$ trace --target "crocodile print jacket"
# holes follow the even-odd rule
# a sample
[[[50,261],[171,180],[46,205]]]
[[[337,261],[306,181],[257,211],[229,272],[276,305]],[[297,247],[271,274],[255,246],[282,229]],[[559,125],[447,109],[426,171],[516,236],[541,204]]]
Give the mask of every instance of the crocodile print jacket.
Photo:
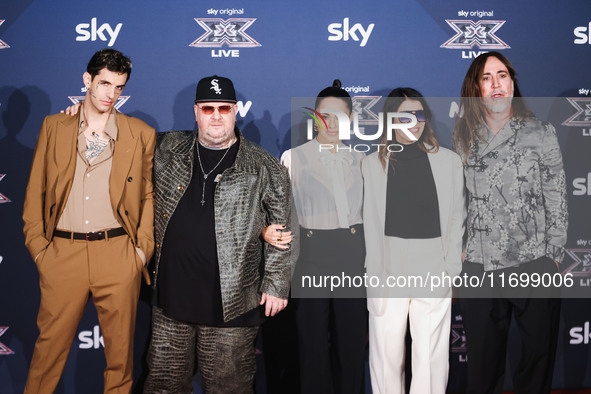
[[[287,300],[291,277],[297,257],[298,245],[292,242],[290,250],[281,250],[263,241],[260,236],[263,228],[269,224],[283,224],[296,235],[298,227],[289,178],[286,168],[281,165],[277,159],[260,147],[243,138],[237,128],[236,135],[241,140],[235,163],[223,172],[222,178],[216,188],[214,197],[216,236],[224,322],[228,321],[258,306],[263,292]],[[156,245],[154,275],[153,283],[156,287],[162,244],[169,220],[191,179],[197,133],[193,131],[170,131],[157,134],[157,145],[154,158],[155,198],[155,237]]]

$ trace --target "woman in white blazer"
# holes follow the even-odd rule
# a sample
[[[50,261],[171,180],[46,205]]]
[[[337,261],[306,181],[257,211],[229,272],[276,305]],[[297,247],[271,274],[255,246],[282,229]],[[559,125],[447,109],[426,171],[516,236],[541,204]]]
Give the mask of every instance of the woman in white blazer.
[[[399,129],[395,129],[395,141],[388,141],[386,134],[382,143],[386,145],[394,143],[402,145],[402,151],[391,154],[385,147],[363,160],[364,189],[363,218],[365,225],[366,255],[366,269],[369,277],[376,276],[380,278],[380,285],[368,289],[371,382],[374,393],[405,393],[405,340],[408,318],[412,340],[412,372],[411,393],[446,393],[449,365],[449,341],[451,318],[451,286],[438,286],[432,290],[430,284],[437,284],[435,277],[458,275],[461,271],[461,253],[465,214],[463,171],[460,157],[448,149],[440,147],[430,126],[431,112],[423,96],[416,90],[409,88],[396,88],[389,94],[382,113],[386,122],[388,113],[412,113],[418,122],[406,133]],[[409,123],[412,117],[397,116],[393,122]]]

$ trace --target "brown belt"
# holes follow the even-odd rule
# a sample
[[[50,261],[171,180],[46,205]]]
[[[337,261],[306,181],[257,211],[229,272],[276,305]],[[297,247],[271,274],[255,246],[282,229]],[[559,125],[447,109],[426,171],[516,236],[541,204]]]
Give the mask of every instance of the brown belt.
[[[58,230],[56,229],[53,234],[56,237],[79,240],[93,241],[102,240],[106,238],[111,238],[127,234],[123,227],[117,228],[105,231],[82,233]]]

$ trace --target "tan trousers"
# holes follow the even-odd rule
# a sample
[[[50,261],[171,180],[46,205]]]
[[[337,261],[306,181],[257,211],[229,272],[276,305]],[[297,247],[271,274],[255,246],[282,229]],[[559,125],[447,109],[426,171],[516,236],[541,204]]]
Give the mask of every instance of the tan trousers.
[[[104,372],[104,393],[130,393],[132,386],[133,356],[133,342],[137,304],[141,281],[141,269],[143,265],[128,236],[119,236],[108,240],[90,241],[55,238],[37,259],[40,280],[41,300],[37,322],[40,333],[36,343],[24,393],[53,393],[61,377],[71,345],[91,294],[96,308],[105,346],[106,368]]]

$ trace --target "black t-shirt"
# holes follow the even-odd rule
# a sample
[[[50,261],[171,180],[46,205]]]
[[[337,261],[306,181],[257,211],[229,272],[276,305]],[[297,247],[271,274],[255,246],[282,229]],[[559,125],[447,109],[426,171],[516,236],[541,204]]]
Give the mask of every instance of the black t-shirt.
[[[166,230],[162,247],[155,303],[162,309],[164,314],[173,319],[189,323],[213,326],[244,326],[259,325],[261,321],[261,308],[257,308],[224,324],[223,321],[220,279],[215,232],[214,201],[215,189],[221,178],[223,171],[232,166],[238,152],[239,140],[227,149],[208,149],[196,143],[194,155],[193,175],[191,181],[171,217]],[[200,168],[199,157],[204,170]],[[207,176],[204,180],[204,171]]]
[[[436,187],[427,153],[421,150],[416,143],[405,145],[403,151],[395,155],[394,168],[388,168],[386,203],[385,235],[408,239],[427,239],[440,237],[441,233],[438,200]]]

